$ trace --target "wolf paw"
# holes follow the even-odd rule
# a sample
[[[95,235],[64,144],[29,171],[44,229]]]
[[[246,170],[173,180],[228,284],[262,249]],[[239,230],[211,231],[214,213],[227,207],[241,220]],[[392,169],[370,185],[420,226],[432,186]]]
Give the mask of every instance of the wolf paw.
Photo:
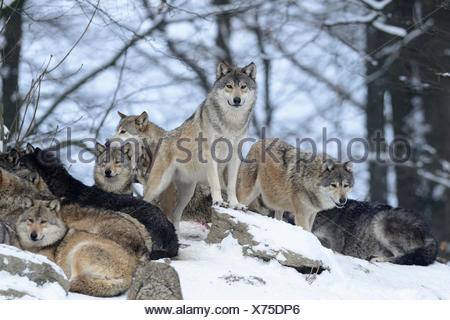
[[[242,204],[238,203],[230,206],[235,210],[246,211],[247,211],[248,207]]]
[[[214,201],[213,204],[213,206],[218,206],[224,208],[228,208],[230,207],[228,203],[229,202],[221,201]]]
[[[377,262],[388,262],[389,260],[387,258],[379,256],[372,256],[369,261],[372,263]]]

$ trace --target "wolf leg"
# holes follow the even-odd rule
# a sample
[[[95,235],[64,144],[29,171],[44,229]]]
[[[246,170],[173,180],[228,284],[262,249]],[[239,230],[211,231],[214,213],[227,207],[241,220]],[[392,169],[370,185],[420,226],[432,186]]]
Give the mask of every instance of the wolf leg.
[[[185,183],[177,181],[176,183],[177,193],[177,199],[175,208],[172,215],[175,228],[178,234],[180,230],[179,227],[180,222],[183,211],[193,196],[195,191],[196,183]]]
[[[167,189],[167,188],[172,181],[172,179],[174,172],[174,168],[168,167],[170,168],[165,169],[161,159],[161,161],[156,160],[154,165],[150,172],[148,179],[145,186],[143,200],[150,202],[160,195],[160,193]]]
[[[281,220],[283,219],[283,215],[284,211],[282,210],[276,210],[275,213],[275,217],[277,220]]]
[[[236,155],[235,151],[234,154],[228,165],[228,173],[227,194],[227,198],[229,202],[231,208],[239,210],[247,210],[247,207],[239,202],[237,198],[236,187],[238,172],[239,168],[240,160]]]
[[[217,205],[223,207],[229,207],[228,203],[224,201],[222,197],[219,177],[218,170],[218,166],[217,162],[213,159],[208,159],[207,173],[207,177],[208,181],[211,191],[212,201],[213,205]]]

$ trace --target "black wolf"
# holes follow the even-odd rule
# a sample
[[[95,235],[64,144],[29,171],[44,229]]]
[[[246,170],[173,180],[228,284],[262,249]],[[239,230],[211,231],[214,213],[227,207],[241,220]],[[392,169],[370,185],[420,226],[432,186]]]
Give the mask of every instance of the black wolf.
[[[427,266],[435,261],[437,253],[437,241],[431,233],[429,226],[421,214],[402,208],[394,208],[386,204],[373,205],[367,202],[349,200],[343,208],[334,208],[319,212],[315,220],[312,231],[319,239],[324,246],[343,254],[378,262],[388,262],[405,265],[418,265]]]
[[[32,152],[25,155],[20,160],[21,164],[29,169],[38,173],[50,190],[55,196],[64,198],[65,203],[76,203],[82,206],[109,209],[107,210],[119,211],[128,214],[143,224],[150,234],[153,244],[151,258],[156,259],[176,256],[178,251],[178,241],[174,226],[167,218],[167,216],[156,206],[142,200],[137,199],[129,195],[121,195],[107,192],[95,186],[87,186],[70,175],[59,160],[51,151],[37,148]]]

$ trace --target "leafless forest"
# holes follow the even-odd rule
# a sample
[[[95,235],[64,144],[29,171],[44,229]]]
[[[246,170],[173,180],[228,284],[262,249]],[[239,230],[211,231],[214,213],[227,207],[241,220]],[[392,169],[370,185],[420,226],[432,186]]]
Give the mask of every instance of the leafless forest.
[[[43,0],[0,0],[1,95],[0,110],[2,151],[29,142],[37,145],[66,148],[68,144],[85,148],[83,137],[95,137],[102,141],[112,134],[118,121],[117,111],[132,114],[146,110],[154,122],[168,129],[175,127],[191,114],[202,101],[214,82],[216,63],[223,60],[238,65],[245,65],[252,61],[257,64],[258,99],[251,129],[252,136],[258,137],[264,127],[271,136],[277,136],[291,142],[297,137],[311,137],[321,148],[324,127],[328,137],[340,138],[342,145],[329,141],[329,153],[334,156],[341,150],[347,159],[347,146],[354,137],[368,140],[367,151],[362,143],[354,143],[354,157],[364,161],[355,161],[357,198],[405,207],[426,213],[440,242],[450,238],[450,0],[370,0],[240,1],[218,0],[187,1]],[[411,148],[390,143],[396,138],[404,139]],[[68,127],[72,133],[72,141],[65,139]],[[375,137],[385,138],[386,143],[376,143]],[[392,161],[393,156],[406,161]]]

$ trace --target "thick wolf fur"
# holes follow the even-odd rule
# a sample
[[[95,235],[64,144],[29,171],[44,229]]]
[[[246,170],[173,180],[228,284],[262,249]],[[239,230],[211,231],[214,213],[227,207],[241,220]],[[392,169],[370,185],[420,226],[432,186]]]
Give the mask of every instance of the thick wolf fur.
[[[406,265],[421,265],[425,266],[433,263],[436,258],[438,247],[437,241],[431,233],[429,226],[421,214],[402,208],[393,208],[388,205],[373,205],[367,202],[351,200],[342,208],[335,208],[319,212],[314,223],[312,232],[316,235],[324,246],[341,253],[363,259],[380,262],[388,262]]]
[[[60,205],[57,199],[44,204],[40,203],[33,205],[30,201],[28,207],[18,219],[16,225],[17,234],[21,248],[27,250],[44,255],[61,267],[70,281],[70,291],[77,292],[93,296],[115,296],[125,291],[130,287],[133,273],[136,267],[135,257],[129,255],[120,245],[109,239],[83,231],[68,227],[59,212]]]
[[[34,149],[31,144],[27,144],[26,149],[20,148],[12,148],[8,153],[0,154],[0,167],[13,174],[30,182],[37,187],[38,190],[43,194],[48,196],[52,194],[51,193],[46,186],[44,182],[40,179],[39,175],[32,171],[26,168],[20,164],[20,158],[24,155],[33,151]]]
[[[134,172],[132,164],[132,155],[133,151],[130,142],[119,148],[106,146],[96,142],[96,162],[94,168],[94,175],[95,185],[108,192],[133,195],[132,184],[134,181]]]
[[[184,209],[193,195],[197,182],[207,182],[210,187],[213,204],[233,208],[242,209],[246,208],[237,201],[236,192],[236,185],[237,173],[239,166],[238,145],[241,140],[246,137],[256,98],[256,84],[255,80],[256,66],[252,63],[243,68],[232,68],[221,62],[217,67],[217,80],[208,96],[191,117],[186,120],[181,126],[167,133],[162,140],[158,152],[152,160],[153,164],[144,191],[144,200],[151,201],[158,197],[169,186],[171,182],[175,183],[178,194],[177,203],[172,214],[173,220],[177,230]],[[227,197],[228,203],[223,200],[220,186],[224,185],[222,172],[226,166],[228,170]],[[227,144],[223,142],[215,144],[216,148],[215,153],[216,159],[212,156],[211,149],[212,143],[225,139],[232,145],[232,150],[228,150]],[[224,163],[218,163],[217,159],[224,159],[228,156],[231,151],[231,158]],[[204,140],[201,144],[203,150],[200,150],[198,138],[202,136]]]
[[[36,186],[30,182],[0,167],[0,218],[5,221],[12,223],[15,223],[18,215],[20,215],[23,208],[24,197],[30,197],[35,199],[39,199],[43,196]]]
[[[151,258],[156,259],[176,256],[178,251],[178,239],[173,225],[159,208],[145,201],[137,199],[128,195],[121,195],[107,192],[95,186],[90,187],[85,185],[71,176],[57,158],[49,151],[36,148],[34,152],[26,155],[21,158],[21,162],[29,169],[37,172],[54,196],[59,197],[63,197],[66,204],[77,204],[83,207],[91,207],[123,212],[134,218],[144,225],[149,234],[152,241],[152,247]]]
[[[126,115],[119,112],[120,121],[115,134],[109,141],[120,141],[133,139],[140,144],[136,147],[136,144],[133,150],[137,150],[134,176],[137,181],[145,186],[151,169],[151,156],[158,152],[158,144],[167,132],[149,120],[148,114],[144,112],[140,115]],[[192,220],[207,223],[211,222],[211,213],[212,197],[209,189],[205,184],[199,183],[196,187],[193,196],[184,210],[182,216],[182,220]],[[173,221],[172,214],[175,208],[178,195],[175,183],[171,183],[162,194],[151,202],[156,205],[169,215],[169,219]],[[259,198],[249,205],[250,210],[259,212],[268,216],[270,210],[262,205]],[[123,181],[131,179],[131,174],[129,170],[122,170],[123,176],[128,174],[128,178],[123,177]],[[115,190],[116,193],[123,193],[127,189],[125,186],[123,190]]]
[[[19,244],[17,236],[15,229],[15,225],[13,224],[0,219],[0,244],[4,244],[19,247]]]
[[[295,223],[306,230],[311,231],[316,214],[322,210],[345,204],[347,196],[354,184],[351,162],[340,164],[330,157],[319,155],[314,156],[310,153],[302,151],[288,144],[277,139],[266,139],[255,143],[251,148],[245,160],[241,164],[239,171],[238,186],[238,200],[247,205],[261,194],[264,202],[268,207],[276,211],[276,219],[281,219],[283,211],[293,212],[295,216]],[[271,151],[272,157],[267,150]]]

